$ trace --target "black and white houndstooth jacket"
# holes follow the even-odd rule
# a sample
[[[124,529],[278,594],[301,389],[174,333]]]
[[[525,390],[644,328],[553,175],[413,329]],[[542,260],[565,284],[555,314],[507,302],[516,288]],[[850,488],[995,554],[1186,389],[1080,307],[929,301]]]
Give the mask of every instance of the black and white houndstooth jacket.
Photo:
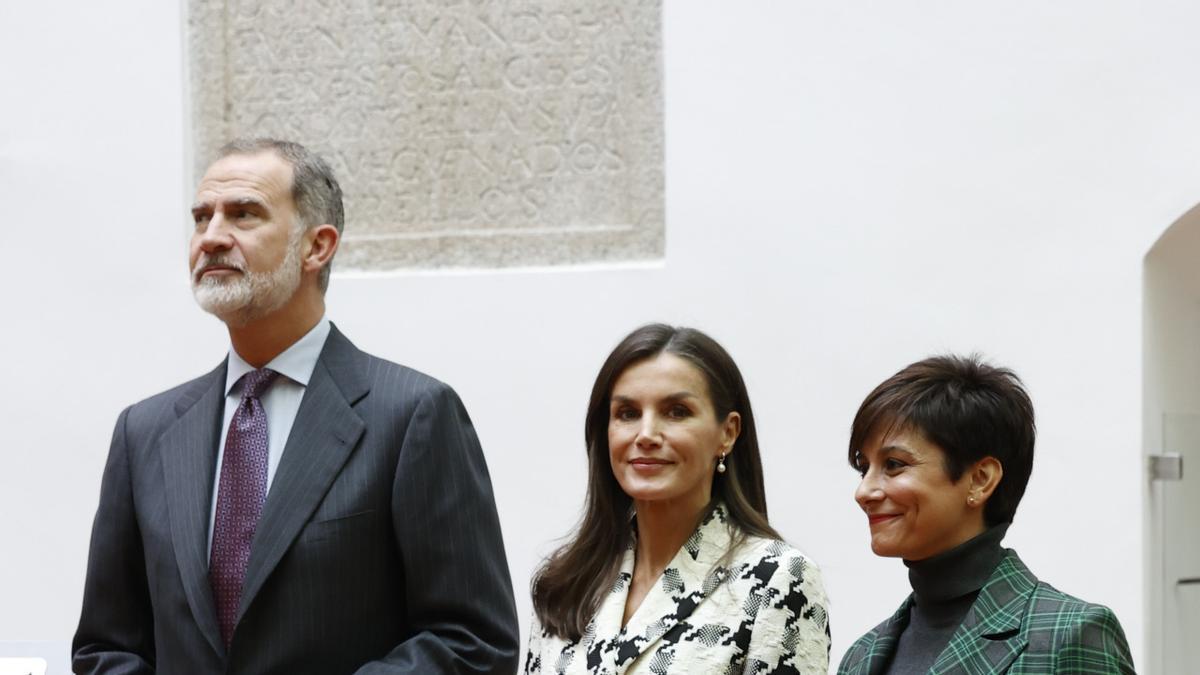
[[[688,539],[625,626],[621,625],[634,563],[634,549],[627,550],[614,587],[579,641],[569,641],[547,635],[534,615],[524,673],[529,674],[562,675],[760,675],[828,673],[830,638],[826,596],[817,566],[799,551],[780,541],[748,536],[725,565],[718,564],[732,542],[725,509],[719,504]]]

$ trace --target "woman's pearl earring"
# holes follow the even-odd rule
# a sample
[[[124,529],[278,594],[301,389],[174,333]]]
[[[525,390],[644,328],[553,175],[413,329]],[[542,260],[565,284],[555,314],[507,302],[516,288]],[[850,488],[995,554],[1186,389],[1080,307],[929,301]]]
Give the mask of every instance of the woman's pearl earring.
[[[725,473],[726,469],[726,466],[724,461],[726,453],[722,452],[719,459],[716,469],[717,473]]]

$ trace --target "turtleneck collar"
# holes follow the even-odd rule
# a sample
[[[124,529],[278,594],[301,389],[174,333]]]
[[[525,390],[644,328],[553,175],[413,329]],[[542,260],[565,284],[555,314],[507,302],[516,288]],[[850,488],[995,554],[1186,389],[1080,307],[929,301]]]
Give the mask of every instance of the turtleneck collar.
[[[903,561],[909,569],[909,579],[918,606],[944,602],[980,590],[1005,554],[1000,544],[1010,524],[1004,523],[990,528],[973,538],[953,548],[926,559],[918,561]]]

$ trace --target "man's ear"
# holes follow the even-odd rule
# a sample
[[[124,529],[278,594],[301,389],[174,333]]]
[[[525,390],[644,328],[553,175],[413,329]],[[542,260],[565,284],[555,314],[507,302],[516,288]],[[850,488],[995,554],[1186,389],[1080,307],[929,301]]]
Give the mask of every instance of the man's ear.
[[[309,229],[305,232],[302,253],[302,269],[306,272],[316,272],[327,266],[337,250],[340,240],[340,236],[335,226],[324,224]]]

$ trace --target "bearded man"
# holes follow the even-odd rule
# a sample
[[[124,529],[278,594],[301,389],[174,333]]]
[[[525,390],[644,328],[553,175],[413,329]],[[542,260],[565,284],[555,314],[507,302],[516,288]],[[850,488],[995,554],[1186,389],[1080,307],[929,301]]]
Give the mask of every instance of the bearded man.
[[[488,472],[467,412],[451,388],[423,374],[360,352],[325,316],[324,294],[343,225],[342,193],[327,163],[298,144],[268,138],[227,144],[199,182],[189,259],[194,293],[200,306],[226,323],[232,348],[212,372],[124,409],[118,418],[104,474],[91,542],[81,617],[72,648],[75,673],[421,673],[513,673],[517,666],[517,626],[511,584]]]

